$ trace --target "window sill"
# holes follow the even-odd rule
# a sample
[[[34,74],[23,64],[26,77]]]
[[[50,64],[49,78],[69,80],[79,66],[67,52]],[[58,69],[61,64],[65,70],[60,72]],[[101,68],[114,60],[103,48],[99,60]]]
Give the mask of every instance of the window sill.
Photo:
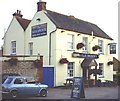
[[[99,78],[104,78],[104,76],[100,76]]]
[[[104,55],[104,53],[98,53],[100,56],[100,54]]]
[[[88,50],[83,50],[82,53],[88,53]]]
[[[11,53],[12,56],[15,56],[17,54],[15,53]]]
[[[67,49],[67,51],[75,51],[75,49]]]

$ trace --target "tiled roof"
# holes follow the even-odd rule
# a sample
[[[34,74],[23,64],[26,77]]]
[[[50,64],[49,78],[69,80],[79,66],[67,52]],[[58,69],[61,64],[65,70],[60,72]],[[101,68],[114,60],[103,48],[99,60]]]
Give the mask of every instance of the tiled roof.
[[[55,12],[49,10],[45,10],[48,12],[46,14],[57,27],[58,28],[64,29],[66,30],[73,31],[85,34],[91,35],[91,32],[95,33],[94,34],[94,36],[96,36],[112,40],[114,40],[109,36],[96,25],[92,23],[81,20],[76,18],[72,16],[69,16],[65,15]],[[20,17],[16,17],[17,20],[25,31],[26,29],[29,24],[31,20],[25,19]]]
[[[17,20],[25,31],[26,29],[29,24],[31,20],[25,19],[20,17],[16,17]]]
[[[88,69],[88,66],[97,66],[97,62],[96,61],[92,58],[85,58],[81,64],[82,68],[86,68],[87,67]],[[93,60],[95,61],[93,62],[92,63]]]
[[[58,13],[48,10],[47,11],[46,15],[50,18],[57,27],[63,29],[77,32],[85,34],[87,34],[92,35],[90,34],[93,30],[94,36],[96,36],[112,40],[114,40],[110,37],[96,25],[89,22],[88,22],[75,18],[76,17],[72,17]]]
[[[114,57],[113,58],[113,71],[117,71],[120,70],[120,61]]]

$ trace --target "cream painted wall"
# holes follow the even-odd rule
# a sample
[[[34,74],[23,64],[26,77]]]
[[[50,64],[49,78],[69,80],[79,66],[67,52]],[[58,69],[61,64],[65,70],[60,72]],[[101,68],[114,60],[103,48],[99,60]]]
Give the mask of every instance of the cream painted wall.
[[[56,28],[56,27],[50,19],[46,16],[45,11],[40,11],[42,12],[37,12],[34,16],[32,20],[28,26],[25,32],[24,32],[22,28],[19,24],[15,18],[14,17],[7,32],[5,36],[5,41],[4,45],[5,49],[4,53],[5,55],[9,55],[10,53],[10,44],[11,40],[16,40],[17,42],[17,54],[19,55],[24,54],[24,48],[25,50],[25,55],[29,55],[29,50],[28,46],[29,42],[33,42],[33,55],[37,55],[38,53],[41,55],[43,55],[43,61],[44,65],[51,65],[53,65],[55,68],[55,86],[61,85],[66,81],[64,80],[68,77],[67,74],[67,64],[60,64],[59,61],[62,58],[66,58],[70,61],[68,62],[73,62],[75,63],[74,72],[74,76],[82,76],[82,71],[81,64],[84,59],[85,58],[73,58],[72,55],[73,51],[82,53],[82,49],[77,50],[76,47],[77,43],[82,42],[82,38],[84,37],[88,37],[89,48],[89,52],[87,53],[94,54],[98,54],[98,51],[95,52],[91,50],[94,45],[98,45],[98,39],[100,39],[104,41],[104,55],[101,55],[100,53],[99,59],[96,59],[97,63],[104,63],[104,78],[101,79],[108,80],[113,80],[113,66],[107,66],[107,62],[113,59],[112,56],[113,55],[110,55],[108,51],[109,49],[108,43],[109,43],[112,41],[110,40],[98,37],[94,37],[93,39],[92,35],[87,35],[80,33],[74,32]],[[46,23],[47,23],[47,35],[33,38],[31,38],[31,27],[37,25],[42,24]],[[67,46],[67,34],[73,34],[74,36],[74,50],[70,51],[68,51]],[[51,33],[51,56],[50,56],[49,55],[49,38],[50,33]],[[29,59],[35,59],[38,57],[31,57]],[[40,21],[37,21],[38,18],[40,18]],[[50,64],[49,64],[49,57],[51,61],[50,60]],[[24,38],[24,34],[25,36],[25,41]],[[63,31],[65,32],[60,32]],[[52,32],[54,31],[56,32]],[[99,76],[98,77],[99,79]]]
[[[59,85],[64,83],[66,78],[67,78],[67,64],[60,64],[59,61],[61,58],[66,58],[70,61],[68,62],[75,62],[74,75],[75,76],[82,76],[82,71],[81,64],[84,59],[82,58],[73,58],[72,56],[72,52],[78,52],[82,53],[82,49],[78,50],[77,51],[76,47],[77,43],[82,42],[82,38],[84,37],[88,37],[89,48],[89,52],[87,53],[94,54],[98,54],[98,51],[94,52],[92,49],[92,48],[94,45],[98,45],[98,39],[103,40],[104,44],[104,55],[99,55],[99,59],[96,59],[96,60],[98,64],[100,63],[104,63],[104,78],[99,78],[100,76],[98,75],[98,79],[111,80],[112,82],[113,78],[113,75],[112,70],[113,66],[109,66],[108,67],[107,62],[113,59],[112,55],[110,55],[108,50],[109,50],[108,42],[109,43],[112,41],[110,40],[98,37],[95,37],[92,41],[92,36],[90,35],[81,34],[78,36],[79,33],[63,30],[65,31],[61,33],[62,29],[57,29],[56,34],[56,62],[55,60],[56,64],[56,75],[57,73],[56,78],[56,85]],[[74,45],[75,49],[72,51],[68,51],[67,48],[67,34],[73,34],[75,38],[74,43]]]
[[[29,48],[28,46],[29,42],[33,42],[33,55],[37,55],[39,53],[40,55],[44,55],[43,56],[44,61],[43,61],[45,65],[49,65],[49,36],[51,32],[56,30],[56,26],[50,21],[50,18],[49,20],[45,13],[47,12],[44,11],[39,11],[41,12],[37,12],[34,16],[27,29],[26,30],[26,55],[29,55]],[[31,38],[31,27],[37,25],[42,24],[46,23],[47,23],[47,35],[33,38]],[[40,18],[40,21],[35,20],[37,19]]]
[[[4,39],[4,44],[3,48],[4,48],[3,54],[6,55],[10,55],[11,53],[11,41],[16,41],[16,50],[17,48],[16,53],[18,55],[24,55],[24,31],[20,24],[18,22],[14,16],[5,34]]]

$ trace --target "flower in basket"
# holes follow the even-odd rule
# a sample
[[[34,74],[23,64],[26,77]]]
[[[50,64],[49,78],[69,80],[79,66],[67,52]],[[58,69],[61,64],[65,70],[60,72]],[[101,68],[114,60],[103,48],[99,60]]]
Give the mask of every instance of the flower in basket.
[[[100,46],[96,45],[92,47],[93,51],[96,51],[101,48]]]
[[[113,61],[110,61],[106,64],[109,65],[113,65]]]
[[[65,64],[69,62],[67,59],[68,58],[61,58],[59,62],[61,64]]]
[[[80,49],[85,46],[84,43],[78,43],[76,47],[78,49]]]

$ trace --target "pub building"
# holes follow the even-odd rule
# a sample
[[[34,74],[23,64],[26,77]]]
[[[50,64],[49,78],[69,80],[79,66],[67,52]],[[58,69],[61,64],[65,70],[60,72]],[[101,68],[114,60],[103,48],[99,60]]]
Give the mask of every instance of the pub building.
[[[13,55],[17,56],[22,55],[28,55],[32,57],[26,57],[33,60],[37,59],[36,58],[31,56],[39,54],[43,56],[43,64],[49,66],[53,66],[53,71],[52,71],[54,75],[52,76],[51,77],[53,81],[49,81],[54,83],[54,86],[58,86],[63,85],[63,84],[67,78],[80,77],[84,76],[83,77],[87,80],[108,80],[113,81],[113,65],[108,62],[113,61],[112,51],[114,54],[115,52],[115,45],[114,43],[112,47],[113,39],[109,36],[101,29],[95,24],[75,18],[73,15],[66,15],[55,12],[47,9],[46,6],[46,2],[40,1],[37,4],[37,11],[32,19],[32,20],[25,19],[21,13],[21,11],[19,10],[13,14],[13,18],[4,36],[3,55]],[[25,57],[24,60],[26,59]]]

